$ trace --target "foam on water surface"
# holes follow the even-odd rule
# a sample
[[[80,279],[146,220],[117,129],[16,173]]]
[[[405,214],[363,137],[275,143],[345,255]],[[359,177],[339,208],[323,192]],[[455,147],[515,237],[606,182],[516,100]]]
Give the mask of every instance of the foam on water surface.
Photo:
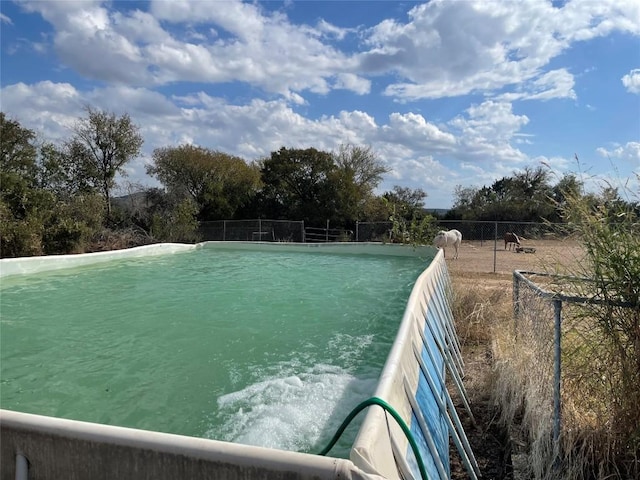
[[[359,378],[342,368],[330,365],[318,365],[303,372],[296,368],[283,368],[282,376],[264,379],[243,389],[218,397],[218,425],[207,432],[207,436],[232,442],[289,450],[312,452],[321,450],[330,437],[350,411],[362,398],[373,395],[377,377]],[[335,449],[344,455],[353,438],[347,438]]]

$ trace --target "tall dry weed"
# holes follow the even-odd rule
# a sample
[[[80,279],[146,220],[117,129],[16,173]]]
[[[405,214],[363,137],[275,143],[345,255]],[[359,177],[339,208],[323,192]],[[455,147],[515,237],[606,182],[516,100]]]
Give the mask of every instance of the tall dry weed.
[[[515,329],[508,327],[495,331],[494,354],[496,375],[495,396],[502,409],[502,421],[511,426],[520,424],[528,447],[527,473],[531,479],[617,479],[640,478],[640,208],[624,201],[594,202],[593,196],[568,195],[562,208],[568,225],[567,235],[580,240],[585,255],[578,260],[560,258],[541,266],[542,272],[566,274],[576,278],[557,281],[539,280],[544,289],[553,293],[577,296],[589,299],[577,304],[563,301],[561,347],[561,432],[559,445],[553,442],[553,422],[554,314],[551,302],[533,294],[521,298],[522,306]]]

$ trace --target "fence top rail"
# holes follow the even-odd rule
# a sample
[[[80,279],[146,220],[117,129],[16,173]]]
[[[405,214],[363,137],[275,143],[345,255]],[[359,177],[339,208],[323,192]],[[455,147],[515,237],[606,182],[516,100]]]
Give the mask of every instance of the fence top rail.
[[[528,271],[520,270],[514,270],[513,274],[514,278],[524,283],[535,292],[542,297],[552,300],[557,300],[572,303],[586,303],[608,305],[629,308],[637,306],[630,302],[617,301],[600,299],[593,296],[589,297],[574,295],[569,295],[558,292],[553,292],[546,290],[532,280],[526,277],[532,275],[552,278],[577,280],[583,282],[589,282],[593,284],[594,280],[588,278]]]
[[[435,223],[442,224],[450,223],[453,224],[465,223],[472,224],[487,224],[510,225],[514,224],[521,225],[541,225],[558,226],[567,225],[564,223],[538,222],[513,220],[504,220],[500,221],[494,220],[465,220],[459,219],[457,220],[453,219],[449,220],[439,219]],[[389,224],[394,222],[388,221],[356,221],[356,224]]]
[[[541,225],[558,226],[567,225],[564,223],[537,222],[528,221],[510,220],[503,220],[499,221],[495,220],[437,220],[437,223],[445,224],[446,223],[458,223],[481,224],[516,225]]]

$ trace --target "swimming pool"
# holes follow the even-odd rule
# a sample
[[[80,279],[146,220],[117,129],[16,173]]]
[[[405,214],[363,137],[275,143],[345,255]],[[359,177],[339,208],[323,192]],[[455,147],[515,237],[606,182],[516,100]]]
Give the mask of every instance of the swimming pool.
[[[114,260],[101,264],[4,279],[1,292],[1,377],[0,402],[4,408],[64,418],[236,442],[295,451],[319,451],[358,401],[372,394],[395,335],[411,288],[430,258],[388,255],[357,255],[314,251],[298,252],[280,249],[241,249],[201,248],[173,255]],[[335,454],[347,456],[352,439],[347,436]]]
[[[399,454],[405,475],[417,475],[415,459],[388,420],[368,413],[366,431],[379,431],[372,437],[360,431],[354,448],[349,451],[361,421],[357,421],[330,454],[350,458],[354,463],[283,451],[316,452],[356,403],[375,394],[390,399],[407,420],[432,473],[447,475],[449,431],[457,428],[445,422],[447,392],[444,386],[445,354],[456,343],[445,306],[446,269],[442,255],[426,269],[436,250],[393,245],[260,245],[216,242],[195,246],[160,246],[124,252],[2,262],[2,296],[12,308],[2,311],[2,407],[51,415],[46,417],[1,411],[2,457],[6,462],[18,440],[37,449],[38,462],[65,473],[75,461],[59,448],[72,441],[75,449],[89,448],[88,455],[100,464],[112,465],[116,458],[120,469],[145,459],[145,466],[169,479],[168,461],[181,470],[199,465],[197,458],[218,459],[206,468],[219,468],[220,462],[234,469],[248,462],[268,471],[269,478],[279,478],[281,467],[305,479],[310,468],[323,478],[340,468],[351,474],[362,468],[394,478],[398,471],[392,466]],[[273,447],[270,452],[206,440],[197,442],[194,436]],[[147,429],[148,433],[56,419],[52,416]],[[66,431],[62,439],[43,450],[42,441]],[[34,315],[32,306],[43,305],[43,314]],[[389,447],[375,440],[391,435]],[[168,436],[153,431],[178,433],[189,437]],[[380,454],[380,448],[394,451],[393,457]],[[37,273],[35,280],[14,273]],[[130,445],[116,457],[110,451]],[[51,306],[58,301],[65,306],[58,312]],[[53,272],[66,260],[68,268]],[[431,419],[425,428],[423,413]],[[66,294],[54,289],[63,284]],[[238,265],[250,265],[247,273]],[[134,454],[142,447],[145,455]]]

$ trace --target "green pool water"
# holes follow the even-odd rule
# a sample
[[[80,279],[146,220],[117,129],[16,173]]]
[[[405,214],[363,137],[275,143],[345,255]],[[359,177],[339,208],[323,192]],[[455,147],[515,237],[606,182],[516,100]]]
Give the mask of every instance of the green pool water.
[[[17,411],[299,451],[317,451],[323,447],[352,408],[372,394],[398,328],[411,288],[428,261],[414,257],[203,249],[183,253],[118,260],[99,265],[3,279],[0,289],[0,407]],[[331,454],[345,456],[357,429],[357,422]]]

